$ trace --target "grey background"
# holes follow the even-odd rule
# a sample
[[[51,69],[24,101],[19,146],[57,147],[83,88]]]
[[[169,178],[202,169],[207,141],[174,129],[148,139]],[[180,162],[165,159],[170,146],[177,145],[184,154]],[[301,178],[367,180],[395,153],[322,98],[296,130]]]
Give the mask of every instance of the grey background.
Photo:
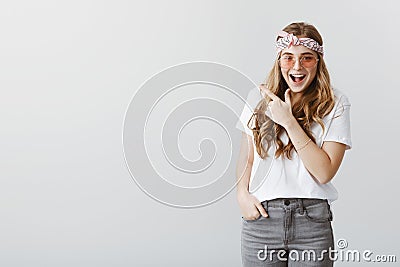
[[[392,1],[275,1],[41,1],[3,1],[0,7],[0,119],[0,266],[240,266],[240,216],[234,193],[212,205],[198,209],[178,209],[162,205],[145,195],[133,182],[125,165],[122,150],[122,128],[124,113],[133,94],[146,79],[168,66],[194,60],[215,61],[235,67],[257,82],[261,82],[270,68],[274,55],[274,34],[291,21],[303,20],[315,24],[322,34],[326,43],[326,60],[335,86],[347,94],[352,104],[352,127],[353,149],[348,152],[334,183],[341,195],[334,205],[334,229],[336,238],[346,238],[350,249],[370,249],[376,254],[396,254],[399,259],[397,219],[399,126],[398,117],[398,77],[399,17]],[[350,266],[363,264],[337,262],[337,266]],[[380,266],[393,266],[397,264],[385,263]]]

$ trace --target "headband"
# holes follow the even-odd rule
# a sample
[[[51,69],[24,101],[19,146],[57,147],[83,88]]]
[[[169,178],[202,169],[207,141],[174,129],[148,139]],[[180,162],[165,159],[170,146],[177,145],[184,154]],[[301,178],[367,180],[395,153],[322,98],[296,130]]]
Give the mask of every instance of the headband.
[[[278,33],[278,37],[282,37],[276,41],[277,53],[278,53],[284,49],[290,47],[291,45],[298,46],[296,45],[301,45],[317,52],[321,54],[322,55],[324,54],[323,47],[318,44],[318,42],[313,39],[309,38],[299,38],[294,35],[291,32],[290,34],[284,31],[280,31],[282,32]]]

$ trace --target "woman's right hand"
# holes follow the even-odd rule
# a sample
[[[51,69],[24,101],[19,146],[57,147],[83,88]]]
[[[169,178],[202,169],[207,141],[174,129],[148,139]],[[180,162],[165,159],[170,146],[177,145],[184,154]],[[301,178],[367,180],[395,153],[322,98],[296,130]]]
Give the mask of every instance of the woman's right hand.
[[[260,202],[256,197],[252,195],[248,192],[241,191],[239,192],[238,190],[237,197],[238,202],[242,215],[243,219],[248,220],[255,220],[260,217],[260,213],[262,217],[268,217],[268,215],[266,211]]]

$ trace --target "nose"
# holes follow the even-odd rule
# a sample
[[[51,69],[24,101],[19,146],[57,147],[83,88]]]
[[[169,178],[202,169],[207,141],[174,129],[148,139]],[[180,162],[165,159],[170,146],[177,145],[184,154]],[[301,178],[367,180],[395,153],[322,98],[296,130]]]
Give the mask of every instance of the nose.
[[[296,70],[300,70],[302,68],[301,64],[300,59],[297,59],[294,64],[293,69]]]

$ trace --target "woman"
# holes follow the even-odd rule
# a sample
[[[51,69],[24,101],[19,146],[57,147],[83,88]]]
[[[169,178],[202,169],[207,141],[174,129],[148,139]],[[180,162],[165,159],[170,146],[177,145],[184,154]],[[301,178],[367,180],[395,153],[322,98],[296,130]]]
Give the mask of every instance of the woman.
[[[237,197],[243,220],[242,229],[242,260],[244,266],[333,266],[334,242],[331,224],[332,218],[330,203],[337,198],[337,192],[331,182],[341,163],[346,149],[350,149],[351,145],[349,113],[350,104],[346,96],[331,87],[329,74],[324,61],[322,37],[314,26],[302,22],[289,24],[278,36],[276,42],[278,56],[265,84],[260,86],[260,100],[251,116],[243,111],[238,127],[243,130],[240,155],[237,168],[238,183]],[[272,160],[272,164],[264,180],[255,192],[250,192],[249,182],[254,179],[255,172],[253,164],[257,160],[261,161],[259,169],[263,162]],[[247,129],[242,127],[247,124]]]

